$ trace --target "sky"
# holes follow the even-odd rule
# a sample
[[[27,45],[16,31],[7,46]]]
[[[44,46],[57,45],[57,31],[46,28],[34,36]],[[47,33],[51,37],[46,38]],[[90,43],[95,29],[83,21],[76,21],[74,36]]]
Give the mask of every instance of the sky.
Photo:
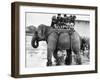
[[[51,20],[52,16],[55,16],[53,15],[57,16],[57,14],[53,14],[39,13],[26,13],[26,27],[32,25],[36,26],[36,27],[41,24],[44,24],[50,26],[51,24]],[[80,14],[79,16],[79,14],[75,16],[77,17],[76,20],[84,20],[89,21],[90,17],[89,15]],[[63,16],[63,15],[62,14],[62,16]]]

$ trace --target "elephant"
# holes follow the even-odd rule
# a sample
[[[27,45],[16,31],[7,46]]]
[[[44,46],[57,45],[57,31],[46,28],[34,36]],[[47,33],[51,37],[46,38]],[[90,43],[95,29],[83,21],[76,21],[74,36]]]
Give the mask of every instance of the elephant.
[[[90,49],[90,42],[89,38],[85,37],[81,38],[81,49],[83,53],[83,57],[86,53],[88,59],[89,59]]]
[[[57,62],[58,60],[57,54],[58,50],[65,50],[67,51],[67,55],[65,60],[65,64],[68,65],[72,64],[71,63],[72,58],[71,54],[71,50],[74,50],[72,51],[76,54],[77,58],[77,61],[76,59],[77,64],[81,64],[80,47],[81,49],[80,44],[81,46],[80,41],[81,41],[80,38],[79,34],[78,34],[75,30],[71,36],[68,32],[69,31],[65,32],[67,31],[63,32],[64,31],[60,32],[56,30],[58,29],[53,29],[52,27],[44,25],[45,24],[40,24],[36,30],[35,31],[32,39],[31,44],[33,48],[37,48],[39,45],[39,41],[46,41],[47,43],[47,66],[52,66],[52,57],[53,55],[56,61]],[[59,63],[57,63],[57,64],[59,65]]]

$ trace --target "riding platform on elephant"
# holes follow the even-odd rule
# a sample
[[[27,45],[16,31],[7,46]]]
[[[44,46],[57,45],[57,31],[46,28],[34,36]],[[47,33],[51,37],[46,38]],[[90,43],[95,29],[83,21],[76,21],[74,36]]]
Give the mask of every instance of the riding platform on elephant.
[[[53,32],[58,33],[56,34],[65,33],[69,33],[70,35],[76,30],[69,28],[64,29],[60,28],[58,29],[56,28],[51,28],[49,32],[47,33],[50,34]]]

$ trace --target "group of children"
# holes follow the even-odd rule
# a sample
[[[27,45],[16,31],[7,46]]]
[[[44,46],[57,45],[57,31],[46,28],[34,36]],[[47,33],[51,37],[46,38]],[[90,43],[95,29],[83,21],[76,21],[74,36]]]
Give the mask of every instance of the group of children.
[[[62,18],[61,14],[57,14],[57,16],[53,16],[52,18],[51,27],[56,28],[61,28],[65,29],[70,27],[74,27],[76,18],[76,16],[74,15],[67,16],[67,14],[64,14]]]

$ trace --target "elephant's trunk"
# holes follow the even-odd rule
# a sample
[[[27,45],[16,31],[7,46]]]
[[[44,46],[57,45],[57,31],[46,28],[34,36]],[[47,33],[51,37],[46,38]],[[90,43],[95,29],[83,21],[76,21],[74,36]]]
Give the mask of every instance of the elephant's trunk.
[[[37,48],[39,45],[38,37],[33,37],[32,40],[31,44],[33,48]]]

